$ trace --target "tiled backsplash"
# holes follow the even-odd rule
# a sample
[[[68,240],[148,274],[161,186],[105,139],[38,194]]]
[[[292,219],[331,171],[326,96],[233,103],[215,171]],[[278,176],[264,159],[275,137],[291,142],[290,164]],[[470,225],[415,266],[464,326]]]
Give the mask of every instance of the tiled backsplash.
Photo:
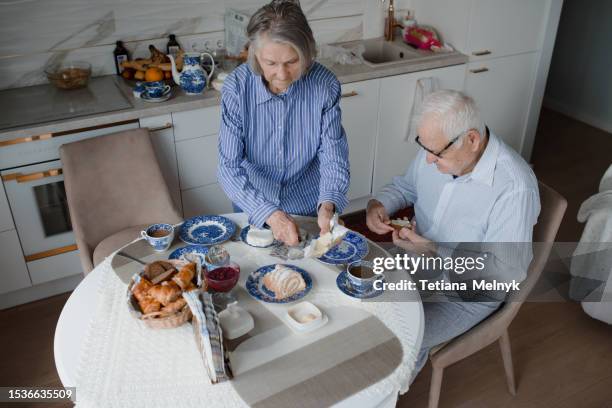
[[[90,0],[0,0],[0,89],[28,86],[47,82],[42,69],[51,62],[67,60],[85,60],[92,64],[94,76],[114,73],[113,52],[116,40],[123,40],[133,57],[148,57],[148,44],[154,44],[159,50],[165,50],[168,33],[174,33],[183,47],[188,50],[204,50],[207,43],[214,49],[224,37],[223,17],[226,7],[253,11],[268,1],[257,0],[181,0],[176,2],[155,0],[109,0],[102,2]],[[310,21],[316,39],[320,44],[362,38],[365,3],[379,0],[302,0],[301,5]]]

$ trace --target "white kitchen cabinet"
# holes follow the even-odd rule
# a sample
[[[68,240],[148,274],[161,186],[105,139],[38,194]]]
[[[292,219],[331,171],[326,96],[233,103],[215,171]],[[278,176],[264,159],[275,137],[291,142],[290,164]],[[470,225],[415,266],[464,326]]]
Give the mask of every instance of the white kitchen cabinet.
[[[3,185],[0,185],[0,232],[7,231],[5,230],[15,229],[15,226],[12,217],[10,209]]]
[[[172,118],[170,114],[144,118],[140,118],[140,126],[150,128],[150,135],[157,159],[163,174],[164,178],[174,202],[178,209],[182,211],[182,206],[178,173]]]
[[[0,269],[0,293],[5,293],[32,286],[31,280],[25,262],[17,234],[15,230],[11,230],[0,233],[0,259],[2,259],[2,266]]]
[[[218,154],[217,143],[218,139],[217,135],[208,136],[176,142],[176,148],[178,163],[181,190],[185,190],[217,182],[217,176]]]
[[[466,92],[474,98],[481,112],[483,118],[491,131],[500,137],[508,144],[519,152],[521,151],[525,129],[526,119],[533,91],[536,63],[539,51],[483,61],[473,62],[468,64],[465,87]]]
[[[218,134],[220,126],[220,105],[210,107],[187,111],[176,112],[172,114],[174,126],[174,135],[176,141],[191,139],[204,136]]]
[[[78,250],[76,250],[45,258],[28,262],[27,265],[33,285],[36,285],[71,276],[82,274],[82,266],[81,264]]]
[[[371,195],[371,186],[374,156],[374,146],[376,138],[378,118],[379,79],[372,80],[352,83],[342,85],[342,97],[340,105],[342,110],[342,124],[346,133],[349,146],[349,158],[351,177],[348,199],[352,200]]]
[[[486,59],[539,50],[542,44],[545,17],[550,6],[549,0],[415,0],[414,6],[418,23],[431,25],[439,31],[445,41],[450,43],[460,51],[469,55],[472,60]]]
[[[188,190],[183,190],[182,195],[184,210],[184,215],[186,219],[197,215],[212,214],[220,214],[233,212],[232,204],[218,183],[212,184]]]
[[[413,137],[408,136],[409,124],[412,119],[410,114],[414,98],[416,84],[419,79],[431,78],[435,79],[441,89],[451,89],[462,90],[465,76],[465,64],[426,71],[382,78],[380,84],[380,99],[378,133],[375,155],[372,193],[376,194],[382,186],[391,182],[393,177],[404,174],[409,164],[418,151],[419,147],[414,141]]]

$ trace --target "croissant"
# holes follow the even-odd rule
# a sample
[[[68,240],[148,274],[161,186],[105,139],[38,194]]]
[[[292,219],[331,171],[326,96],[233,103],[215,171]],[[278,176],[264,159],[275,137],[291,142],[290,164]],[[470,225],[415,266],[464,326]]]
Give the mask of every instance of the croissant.
[[[159,285],[156,285],[149,289],[148,293],[151,297],[159,302],[165,306],[175,301],[181,294],[181,289],[175,282],[171,281],[166,281]]]
[[[305,289],[305,282],[301,274],[283,265],[277,265],[274,270],[264,276],[263,283],[267,288],[275,293],[275,297],[279,300],[285,299]]]
[[[143,277],[140,280],[132,289],[132,292],[135,298],[140,302],[144,300],[148,295],[148,292],[153,285],[150,281]]]
[[[183,308],[186,304],[186,302],[184,298],[181,297],[176,300],[175,301],[170,303],[162,308],[161,311],[165,313],[172,314],[178,312],[183,309]]]
[[[195,275],[196,271],[196,267],[195,263],[190,263],[180,269],[180,270],[172,279],[182,290],[186,290],[186,289],[192,281]]]
[[[143,314],[147,314],[160,311],[161,307],[161,303],[149,296],[146,296],[143,300],[139,300],[139,305],[143,313]]]

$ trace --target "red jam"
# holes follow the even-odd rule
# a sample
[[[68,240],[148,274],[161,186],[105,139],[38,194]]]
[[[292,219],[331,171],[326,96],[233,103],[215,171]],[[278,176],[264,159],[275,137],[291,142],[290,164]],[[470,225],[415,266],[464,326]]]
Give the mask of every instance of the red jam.
[[[208,286],[212,289],[218,292],[227,292],[231,290],[236,284],[239,278],[240,270],[233,267],[224,266],[215,269],[211,271],[206,274]]]

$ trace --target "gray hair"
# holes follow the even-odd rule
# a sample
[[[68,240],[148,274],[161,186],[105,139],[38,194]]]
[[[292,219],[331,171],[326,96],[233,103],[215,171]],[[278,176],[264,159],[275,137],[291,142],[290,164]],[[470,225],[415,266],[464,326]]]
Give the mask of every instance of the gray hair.
[[[316,43],[311,29],[298,1],[288,0],[274,0],[259,9],[251,18],[247,27],[247,34],[249,41],[248,61],[253,70],[262,76],[262,70],[256,58],[255,54],[260,45],[261,36],[265,36],[272,41],[291,45],[299,56],[301,67],[301,75],[305,74],[312,64],[316,56]]]
[[[431,114],[435,114],[437,119],[437,124],[449,141],[463,133],[464,135],[455,143],[457,147],[461,146],[465,135],[468,131],[473,129],[479,132],[481,136],[485,136],[485,124],[482,118],[474,100],[469,96],[461,92],[452,90],[440,90],[429,94],[423,99],[416,122],[420,124],[424,116]]]

